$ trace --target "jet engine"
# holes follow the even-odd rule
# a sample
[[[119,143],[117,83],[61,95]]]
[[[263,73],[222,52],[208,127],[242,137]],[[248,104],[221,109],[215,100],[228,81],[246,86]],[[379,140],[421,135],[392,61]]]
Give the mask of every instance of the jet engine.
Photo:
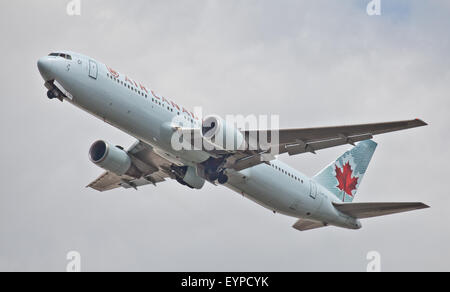
[[[232,151],[241,149],[245,148],[246,144],[244,136],[235,126],[234,124],[228,123],[220,117],[210,116],[205,118],[202,125],[202,135],[204,139],[211,144],[207,146],[212,146],[217,150],[225,150]]]
[[[196,169],[194,167],[188,166],[179,167],[177,166],[172,166],[172,169],[176,176],[176,179],[180,184],[185,185],[193,189],[200,189],[204,186],[205,182],[205,179],[197,175]]]
[[[120,176],[129,173],[132,168],[132,161],[127,152],[117,146],[113,146],[106,142],[101,140],[94,143],[91,147],[89,151],[89,157],[92,162],[105,170],[110,171]]]

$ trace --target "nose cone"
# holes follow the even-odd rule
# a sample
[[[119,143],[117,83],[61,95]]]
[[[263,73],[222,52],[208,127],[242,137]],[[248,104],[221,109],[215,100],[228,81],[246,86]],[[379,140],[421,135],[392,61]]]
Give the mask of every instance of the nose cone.
[[[44,80],[47,81],[54,79],[52,76],[53,75],[52,68],[52,59],[51,61],[49,57],[43,57],[39,59],[37,65],[40,73]]]

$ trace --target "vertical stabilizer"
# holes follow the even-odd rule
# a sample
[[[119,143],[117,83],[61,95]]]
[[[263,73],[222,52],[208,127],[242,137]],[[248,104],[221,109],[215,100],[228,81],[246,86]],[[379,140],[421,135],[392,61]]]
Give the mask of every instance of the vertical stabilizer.
[[[317,174],[314,178],[315,181],[326,188],[343,202],[352,202],[360,185],[368,166],[378,144],[371,140],[367,140],[356,144],[358,145],[346,152],[334,162]]]

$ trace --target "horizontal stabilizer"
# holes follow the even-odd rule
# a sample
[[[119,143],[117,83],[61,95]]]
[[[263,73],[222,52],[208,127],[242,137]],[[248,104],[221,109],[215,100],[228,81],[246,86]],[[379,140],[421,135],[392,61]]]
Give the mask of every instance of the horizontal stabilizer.
[[[304,219],[299,219],[292,227],[300,231],[304,231],[319,228],[327,226],[324,223],[316,221]]]
[[[343,204],[333,203],[334,207],[341,212],[352,217],[359,219],[369,218],[374,217],[387,215],[421,209],[429,208],[430,207],[422,203],[345,203]]]

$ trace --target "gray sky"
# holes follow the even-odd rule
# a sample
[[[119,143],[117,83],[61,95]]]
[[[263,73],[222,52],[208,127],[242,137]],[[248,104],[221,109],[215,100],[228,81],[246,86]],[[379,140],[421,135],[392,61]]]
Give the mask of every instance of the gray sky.
[[[82,257],[82,271],[366,271],[366,253],[375,250],[381,254],[382,269],[386,271],[450,270],[450,245],[448,173],[449,151],[450,64],[449,1],[382,0],[382,16],[370,17],[365,13],[368,0],[261,1],[245,0],[125,1],[82,0],[81,17],[66,16],[66,1],[19,1],[0,1],[1,69],[0,133],[2,137],[0,215],[0,271],[65,271],[67,251],[78,250]],[[375,138],[379,145],[355,201],[423,201],[433,207],[426,210],[365,220],[360,231],[326,228],[302,233],[290,228],[296,219],[274,214],[225,188],[208,184],[200,191],[192,191],[173,181],[135,191],[118,190],[102,194],[83,187],[103,172],[88,160],[87,153],[91,143],[100,138],[127,147],[134,142],[132,138],[68,104],[48,100],[36,64],[38,58],[52,51],[68,49],[92,56],[146,84],[186,107],[203,106],[205,113],[228,114],[280,114],[282,127],[307,127],[422,118],[431,126]],[[307,174],[313,175],[349,147],[339,147],[319,152],[316,156],[308,154],[280,158]]]

